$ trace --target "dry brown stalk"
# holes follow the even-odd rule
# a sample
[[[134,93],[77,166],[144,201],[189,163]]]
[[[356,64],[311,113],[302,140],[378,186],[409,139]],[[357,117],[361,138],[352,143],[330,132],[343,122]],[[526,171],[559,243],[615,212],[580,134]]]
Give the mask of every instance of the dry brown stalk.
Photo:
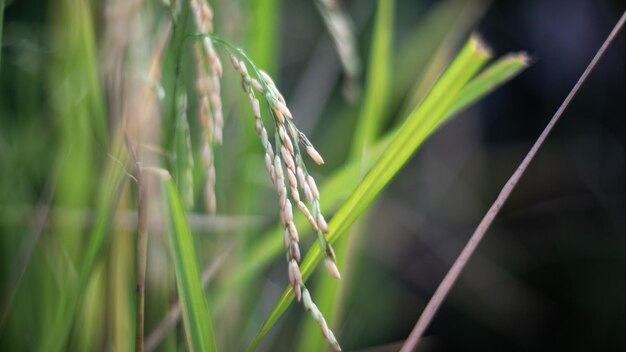
[[[134,177],[136,181],[137,185],[138,202],[137,207],[138,229],[137,248],[137,283],[136,287],[137,293],[136,322],[136,351],[144,351],[144,330],[145,316],[144,312],[145,300],[145,281],[147,261],[148,233],[148,227],[147,198],[148,194],[142,167],[135,150],[127,135],[125,135],[125,141],[130,157],[134,164],[135,170]]]

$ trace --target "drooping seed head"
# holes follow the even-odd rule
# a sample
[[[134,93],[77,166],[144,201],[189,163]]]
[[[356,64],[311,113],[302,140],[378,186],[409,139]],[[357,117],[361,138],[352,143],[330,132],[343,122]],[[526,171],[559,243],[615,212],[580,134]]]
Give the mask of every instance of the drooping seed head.
[[[288,264],[288,274],[290,283],[293,285],[297,284],[300,276],[300,273],[298,265],[296,261],[294,260],[290,260]]]
[[[254,117],[260,120],[261,115],[260,104],[258,100],[259,99],[254,98],[251,102]]]
[[[213,164],[211,164],[207,171],[207,182],[209,182],[212,184],[214,184],[216,179],[216,175],[215,168]]]
[[[322,318],[318,321],[323,335],[326,338],[328,338],[329,332],[329,330],[326,322],[324,318]]]
[[[210,187],[205,187],[205,199],[207,211],[210,213],[215,213],[216,211],[216,198],[214,190]]]
[[[287,200],[284,205],[282,209],[281,213],[283,220],[283,224],[287,225],[293,221],[293,214],[291,202]]]
[[[262,70],[259,70],[261,77],[266,83],[266,84],[270,86],[274,86],[275,88],[275,84],[274,82],[268,74]]]
[[[326,221],[321,213],[318,213],[317,216],[317,223],[320,230],[325,234],[327,234],[329,231],[328,225]]]
[[[262,122],[260,118],[255,118],[255,130],[258,136],[259,135],[262,133],[263,127]]]
[[[330,258],[326,258],[325,260],[325,264],[328,271],[332,277],[338,280],[342,279],[339,271],[334,261],[333,262]]]
[[[238,60],[234,55],[230,55],[230,61],[234,69],[239,72],[240,70],[240,65]]]
[[[334,251],[331,245],[329,244],[327,244],[326,247],[326,256],[330,258],[332,261],[336,261],[336,256]]]
[[[320,199],[320,195],[315,181],[312,176],[309,175],[307,178],[307,182],[311,190],[312,194],[315,199]]]
[[[332,330],[329,329],[327,339],[337,352],[338,351],[342,351],[342,350],[335,336],[332,331]]]
[[[218,93],[213,90],[210,96],[212,104],[215,124],[214,133],[214,138],[217,144],[222,144],[222,133],[224,121],[221,104],[221,99]]]
[[[304,184],[306,183],[305,180],[304,172],[300,166],[298,166],[297,169],[297,176],[299,183],[303,185]]]
[[[316,224],[315,220],[311,214],[309,213],[310,214],[305,214],[309,223],[314,230],[317,231],[318,229],[317,222]]]
[[[300,134],[293,123],[289,123],[288,126],[289,132],[295,144],[296,142],[296,145],[299,141]]]
[[[297,263],[293,258],[289,263],[289,276],[290,282],[294,290],[297,300],[300,301],[301,299],[301,293],[302,277]]]
[[[295,155],[295,153],[293,145],[285,129],[284,124],[283,126],[282,124],[278,126],[279,137],[284,145],[290,153],[291,155]]]
[[[266,154],[269,154],[268,151],[271,152],[272,150],[271,146],[269,142],[267,131],[264,129],[262,129],[260,136],[261,137],[261,141],[263,146],[266,150]]]
[[[200,120],[204,128],[210,133],[212,128],[212,120],[210,114],[210,105],[209,98],[205,95],[203,95],[201,99],[200,106]]]
[[[243,61],[239,61],[239,71],[241,75],[245,77],[249,76],[249,74],[246,66],[244,62]]]
[[[220,77],[223,75],[223,68],[218,56],[217,55],[211,44],[211,50],[207,53],[212,72],[217,76]]]
[[[263,94],[264,90],[263,86],[261,84],[258,80],[252,78],[251,83],[252,86],[258,93]]]
[[[298,285],[294,287],[294,293],[298,302],[302,301],[301,300],[301,292],[302,286],[300,285]]]
[[[214,74],[213,74],[208,77],[210,79],[210,83],[213,91],[214,90],[219,95],[221,85],[220,78],[220,77]]]
[[[301,201],[297,202],[298,207],[305,216],[309,222],[312,228],[317,231],[318,229],[317,223],[309,211],[305,204]]]
[[[286,104],[286,102],[284,98],[280,92],[278,90],[276,86],[272,86],[271,88],[273,93],[275,96],[277,101],[282,102],[280,103]]]
[[[284,250],[287,251],[290,247],[292,241],[291,240],[291,236],[289,232],[288,228],[285,228],[283,234],[283,240]]]
[[[300,196],[297,187],[291,187],[290,191],[291,191],[292,198],[293,198],[295,202],[300,202]]]
[[[289,232],[290,235],[293,241],[298,242],[299,242],[299,235],[296,227],[294,223],[292,222],[287,225]]]
[[[309,185],[307,184],[309,183],[303,183],[302,186],[303,190],[308,202],[311,204],[313,203],[314,199]]]
[[[293,145],[293,144],[288,136],[285,133],[284,139],[282,139],[282,141],[284,145],[290,153],[291,155],[295,155],[295,151]]]
[[[304,202],[298,200],[297,205],[300,210],[307,218],[310,216],[311,216],[309,209],[307,207]]]
[[[285,145],[281,146],[281,154],[285,163],[286,167],[290,169],[295,172],[296,169],[294,161],[292,156],[285,146],[283,146]]]
[[[221,110],[222,108],[220,95],[214,91],[212,91],[210,95],[211,106],[212,106],[214,110]]]
[[[284,124],[285,121],[284,116],[282,112],[276,108],[272,108],[272,110],[273,112],[280,124]]]
[[[292,192],[295,187],[295,189],[297,194],[297,179],[292,170],[291,169],[287,169],[287,174],[290,186],[292,187]]]
[[[280,101],[276,101],[276,107],[282,114],[290,119],[293,119],[292,115],[290,111],[284,103]]]
[[[306,147],[307,152],[312,159],[319,165],[325,164],[324,163],[324,161],[320,154],[317,151],[313,146],[310,145]]]
[[[282,209],[283,206],[284,208],[284,206],[288,200],[287,198],[288,194],[287,195],[287,190],[284,184],[284,179],[279,183],[279,187],[277,189],[279,197],[279,203]]]
[[[298,242],[294,241],[292,241],[291,244],[291,252],[290,252],[293,258],[298,262],[300,262],[301,258],[300,250],[299,247]]]
[[[272,168],[270,171],[270,178],[273,184],[275,185],[277,182],[276,173],[273,167]]]
[[[280,125],[276,128],[278,128],[278,134],[280,139],[283,140],[287,138],[286,130],[284,125]]]
[[[203,73],[198,73],[199,77],[200,76],[196,81],[196,90],[199,94],[203,94],[203,93],[206,89],[205,83],[205,79],[201,76],[202,74]]]
[[[313,303],[309,292],[307,289],[303,289],[302,296],[303,305],[305,309],[310,311],[314,304]]]
[[[207,22],[211,22],[213,18],[213,14],[211,9],[205,4],[204,5],[206,6],[201,6],[200,8],[201,12],[201,16],[202,20]]]
[[[208,143],[204,143],[202,150],[203,162],[205,166],[207,165],[211,165],[213,161],[212,154],[212,149],[211,149],[209,144]]]
[[[266,169],[268,173],[270,176],[274,174],[274,171],[273,164],[269,155],[267,154],[265,154],[265,163]],[[275,181],[273,178],[272,180],[273,184]]]
[[[274,169],[278,183],[283,183],[284,181],[284,175],[283,173],[281,160],[279,156],[277,154],[274,159]]]

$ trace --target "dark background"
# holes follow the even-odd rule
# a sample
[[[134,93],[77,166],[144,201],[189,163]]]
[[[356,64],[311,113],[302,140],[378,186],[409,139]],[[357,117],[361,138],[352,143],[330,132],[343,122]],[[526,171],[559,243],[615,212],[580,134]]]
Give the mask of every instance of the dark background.
[[[569,108],[503,209],[429,329],[423,345],[424,350],[554,351],[625,350],[626,345],[626,174],[625,132],[626,128],[626,36],[623,32],[616,40]],[[625,3],[618,1],[494,1],[477,28],[496,54],[525,49],[533,60],[528,70],[436,133],[396,180],[374,211],[381,215],[373,221],[373,229],[364,247],[369,270],[376,272],[363,284],[375,292],[385,286],[400,287],[398,301],[379,303],[394,311],[396,319],[380,321],[379,325],[389,336],[372,336],[372,341],[363,341],[363,345],[405,339],[431,295],[481,218],[594,55],[626,7]],[[362,302],[361,310],[376,303]]]

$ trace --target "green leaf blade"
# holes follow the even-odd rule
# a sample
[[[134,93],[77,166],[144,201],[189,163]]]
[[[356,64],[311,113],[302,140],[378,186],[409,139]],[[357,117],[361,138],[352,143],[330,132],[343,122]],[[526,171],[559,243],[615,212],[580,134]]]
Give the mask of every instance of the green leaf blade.
[[[448,115],[452,116],[475,102],[479,99],[497,88],[504,83],[512,79],[528,67],[530,59],[525,53],[511,54],[499,59],[479,74],[463,88],[450,111]]]
[[[390,67],[392,47],[395,1],[389,0],[387,1],[379,1],[378,5],[371,52],[367,77],[367,83],[363,106],[359,119],[352,146],[352,155],[361,155],[363,148],[374,142],[380,131],[382,122],[383,114],[386,109],[390,87]]]
[[[176,276],[177,288],[182,311],[183,319],[188,346],[191,351],[215,351],[216,349],[213,330],[207,301],[203,290],[192,237],[190,229],[186,219],[182,204],[175,185],[171,179],[164,182],[164,192],[167,198],[164,204],[169,227],[169,238]]]

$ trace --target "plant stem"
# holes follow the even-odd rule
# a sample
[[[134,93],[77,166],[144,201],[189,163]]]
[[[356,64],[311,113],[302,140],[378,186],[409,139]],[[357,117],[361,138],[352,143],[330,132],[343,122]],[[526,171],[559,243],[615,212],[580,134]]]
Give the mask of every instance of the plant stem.
[[[504,186],[496,199],[483,218],[458,257],[444,278],[428,303],[402,348],[399,352],[409,352],[414,350],[420,338],[434,317],[442,303],[451,289],[497,215],[525,172],[528,166],[576,94],[607,49],[626,21],[626,10],[624,12],[616,25],[561,105],[548,123],[543,131],[511,177]]]
[[[138,223],[137,254],[136,252],[137,262],[137,283],[136,287],[137,293],[136,322],[136,351],[143,351],[144,349],[145,295],[145,280],[147,261],[148,233],[147,210],[147,190],[141,164],[138,159],[135,149],[126,135],[125,140],[128,151],[135,165],[135,177],[137,181],[138,195],[137,215]]]

